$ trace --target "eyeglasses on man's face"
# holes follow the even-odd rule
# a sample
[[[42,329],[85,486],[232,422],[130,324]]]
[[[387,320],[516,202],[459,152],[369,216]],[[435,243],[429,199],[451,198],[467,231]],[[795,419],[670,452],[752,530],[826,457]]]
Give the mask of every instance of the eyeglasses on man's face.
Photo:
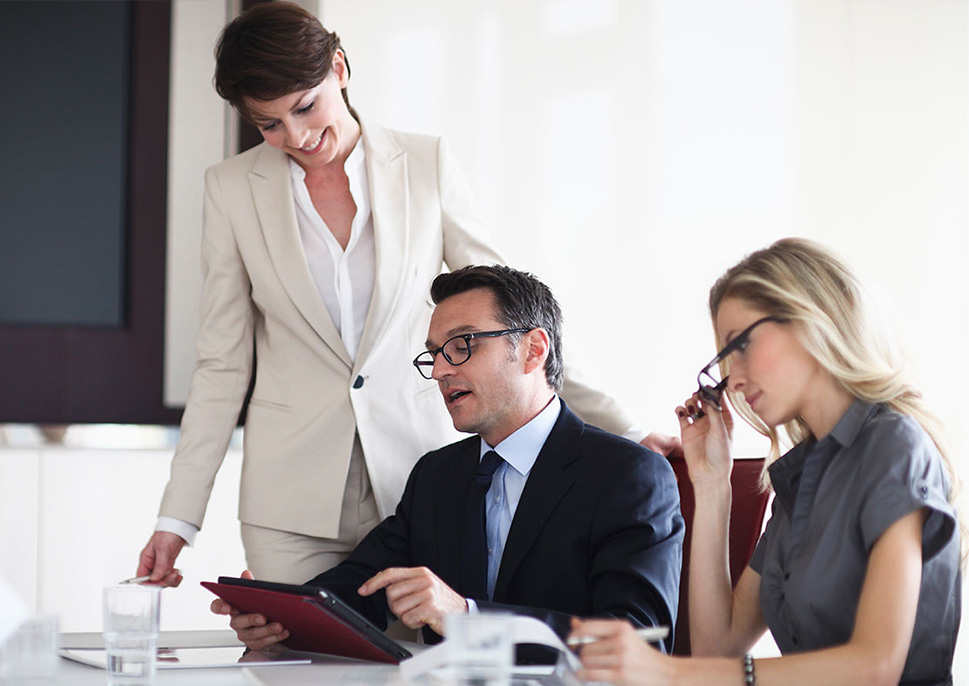
[[[413,360],[413,364],[424,378],[431,380],[436,356],[441,353],[445,360],[454,367],[466,363],[470,358],[474,349],[471,343],[473,339],[499,337],[511,334],[525,333],[531,330],[526,328],[515,328],[502,330],[481,332],[474,332],[457,335],[447,340],[441,347],[421,353]]]
[[[702,399],[712,404],[720,411],[723,394],[727,386],[729,375],[721,378],[719,365],[721,361],[726,360],[732,353],[745,351],[749,342],[749,338],[754,329],[765,322],[774,322],[781,323],[785,320],[776,317],[768,316],[756,321],[744,330],[719,351],[717,355],[699,372],[698,379],[699,393]]]

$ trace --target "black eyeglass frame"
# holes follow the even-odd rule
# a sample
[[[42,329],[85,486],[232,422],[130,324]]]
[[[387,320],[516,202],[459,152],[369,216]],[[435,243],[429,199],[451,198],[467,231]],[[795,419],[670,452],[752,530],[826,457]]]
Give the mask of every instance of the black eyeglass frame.
[[[453,366],[459,366],[471,359],[472,353],[470,346],[470,340],[478,338],[493,338],[513,334],[526,333],[532,330],[531,328],[514,328],[501,330],[480,332],[471,332],[457,335],[450,338],[441,346],[432,350],[427,350],[419,354],[412,362],[422,377],[428,380],[432,380],[433,368],[437,355],[442,354],[445,360]],[[467,357],[456,363],[445,350],[449,344],[458,339],[463,339],[468,347]],[[424,368],[430,369],[430,375],[425,374]],[[430,353],[430,359],[420,359]]]
[[[719,351],[715,357],[700,370],[697,379],[699,389],[698,391],[702,399],[713,405],[717,410],[721,410],[722,399],[729,379],[729,374],[718,382],[709,371],[734,352],[747,344],[749,337],[753,330],[760,325],[767,322],[784,323],[783,319],[772,316],[767,316],[756,321],[745,329]],[[710,381],[705,383],[705,378]]]

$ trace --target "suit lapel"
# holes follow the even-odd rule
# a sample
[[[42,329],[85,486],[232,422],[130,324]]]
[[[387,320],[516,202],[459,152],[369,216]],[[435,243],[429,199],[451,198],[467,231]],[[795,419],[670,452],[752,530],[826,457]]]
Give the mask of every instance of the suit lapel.
[[[442,479],[440,507],[437,513],[437,539],[439,547],[440,577],[457,591],[460,587],[460,555],[464,520],[467,514],[468,500],[472,481],[477,470],[480,454],[480,441],[470,440],[458,444],[460,452],[453,457],[453,466]]]
[[[583,423],[563,404],[560,414],[553,429],[541,450],[529,476],[510,528],[496,582],[494,600],[499,602],[504,598],[511,580],[518,567],[547,523],[550,515],[575,482],[566,471],[566,467],[579,457],[578,446]]]
[[[364,139],[376,252],[376,270],[373,294],[356,358],[358,367],[365,361],[377,341],[381,338],[402,291],[402,283],[408,258],[410,226],[409,188],[407,170],[407,155],[386,130],[380,127],[367,127],[361,124]]]
[[[263,143],[248,179],[270,259],[277,276],[290,298],[304,318],[326,344],[351,368],[352,363],[311,275],[303,249],[298,226],[287,155]]]

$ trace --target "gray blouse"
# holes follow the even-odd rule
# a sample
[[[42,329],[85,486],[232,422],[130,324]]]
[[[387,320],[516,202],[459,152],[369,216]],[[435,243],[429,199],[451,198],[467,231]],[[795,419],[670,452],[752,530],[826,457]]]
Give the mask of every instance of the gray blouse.
[[[941,458],[932,440],[915,420],[886,408],[855,401],[826,438],[799,444],[768,468],[775,495],[771,517],[749,565],[761,575],[760,599],[764,617],[782,653],[803,652],[842,644],[850,640],[871,548],[883,532],[902,517],[921,508],[928,509],[922,536],[922,576],[915,627],[902,677],[902,684],[951,684],[951,664],[960,621],[961,591],[959,530],[954,509],[947,501],[950,486]]]

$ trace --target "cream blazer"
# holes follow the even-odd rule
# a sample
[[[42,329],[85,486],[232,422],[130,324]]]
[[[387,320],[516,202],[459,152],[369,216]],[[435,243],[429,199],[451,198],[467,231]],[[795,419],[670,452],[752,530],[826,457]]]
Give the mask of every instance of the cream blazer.
[[[202,248],[203,284],[196,366],[160,514],[201,526],[211,488],[228,446],[253,372],[256,381],[245,421],[239,519],[248,524],[319,537],[336,537],[354,435],[358,433],[381,517],[393,512],[411,468],[422,454],[458,439],[435,383],[422,379],[410,362],[423,348],[430,316],[429,285],[445,263],[451,270],[469,264],[490,264],[504,261],[486,240],[483,224],[466,181],[442,139],[362,126],[376,246],[376,276],[372,299],[355,362],[351,361],[309,271],[299,235],[287,155],[265,143],[210,168],[206,172]],[[588,422],[621,432],[630,424],[611,399],[573,380],[568,370],[563,398]]]

